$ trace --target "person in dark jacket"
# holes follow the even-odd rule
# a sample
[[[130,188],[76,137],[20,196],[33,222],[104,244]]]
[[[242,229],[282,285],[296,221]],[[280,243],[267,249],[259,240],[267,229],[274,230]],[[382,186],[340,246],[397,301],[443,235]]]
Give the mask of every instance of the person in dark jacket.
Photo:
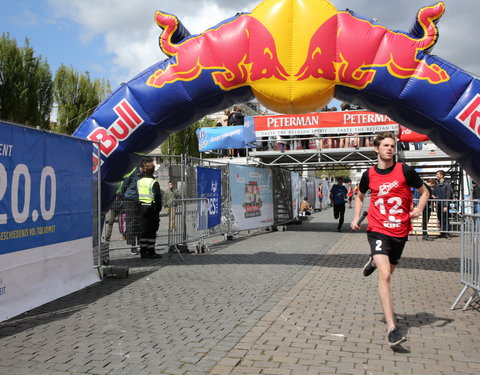
[[[162,200],[160,186],[153,176],[155,169],[154,163],[145,163],[143,177],[137,181],[137,187],[141,219],[140,252],[141,258],[160,258],[161,256],[155,252],[156,235],[160,221],[159,216],[162,206]]]
[[[339,220],[337,228],[337,232],[341,232],[341,229],[344,222],[345,206],[348,190],[343,184],[345,180],[340,176],[337,180],[337,184],[333,185],[330,191],[330,199],[333,204],[333,208],[334,218]]]
[[[451,237],[450,232],[449,234],[450,227],[448,215],[449,204],[453,198],[453,190],[450,182],[445,179],[445,170],[438,170],[436,173],[436,177],[438,182],[433,192],[433,197],[438,200],[436,209],[438,218],[440,225],[440,238],[445,238],[450,239]]]
[[[138,254],[138,248],[140,237],[140,210],[138,200],[137,181],[141,178],[143,171],[143,163],[140,163],[138,167],[123,181],[122,189],[124,201],[122,202],[125,209],[126,217],[126,229],[125,236],[127,245],[131,245],[131,252],[134,254]]]

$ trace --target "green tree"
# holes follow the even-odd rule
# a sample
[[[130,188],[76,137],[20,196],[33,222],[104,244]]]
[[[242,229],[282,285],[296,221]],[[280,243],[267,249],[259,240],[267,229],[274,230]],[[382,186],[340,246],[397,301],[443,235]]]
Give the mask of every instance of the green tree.
[[[200,154],[198,148],[198,140],[196,134],[196,130],[202,127],[211,127],[215,125],[215,121],[206,117],[204,118],[185,129],[176,133],[170,135],[162,144],[160,149],[163,155],[176,155],[185,154],[194,157],[199,157]]]
[[[38,126],[44,129],[50,129],[50,118],[53,102],[53,92],[52,77],[49,65],[41,56],[36,57],[34,51],[30,46],[27,38],[24,47],[19,47],[15,39],[10,39],[9,33],[3,33],[0,38],[0,119],[32,126]]]
[[[315,176],[318,178],[326,179],[331,178],[335,178],[342,177],[346,179],[349,179],[351,174],[351,170],[348,165],[344,164],[338,164],[333,168],[325,169],[316,171]]]
[[[67,134],[71,134],[94,110],[105,98],[107,94],[111,91],[109,82],[104,80],[96,79],[92,81],[88,72],[82,73],[77,72],[73,67],[67,67],[62,64],[56,72],[54,82],[54,99],[57,106],[57,131]]]

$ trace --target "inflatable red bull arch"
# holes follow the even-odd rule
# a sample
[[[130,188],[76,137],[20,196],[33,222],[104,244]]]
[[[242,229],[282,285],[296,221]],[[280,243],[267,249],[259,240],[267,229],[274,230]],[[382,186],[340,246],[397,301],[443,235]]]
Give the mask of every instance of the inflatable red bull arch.
[[[306,113],[319,109],[336,98],[388,116],[395,121],[419,133],[426,135],[449,156],[457,160],[469,175],[480,181],[480,150],[480,82],[477,78],[448,62],[429,54],[438,37],[437,23],[446,9],[442,2],[421,8],[410,31],[395,31],[350,11],[338,11],[328,0],[265,0],[250,13],[238,14],[197,35],[191,35],[174,15],[159,11],[155,15],[155,21],[161,29],[160,47],[168,58],[150,67],[116,90],[79,127],[73,135],[100,142],[101,160],[94,154],[95,168],[102,167],[102,211],[107,210],[121,181],[137,164],[144,154],[150,152],[170,135],[187,127],[206,115],[255,98],[268,108],[279,113]]]

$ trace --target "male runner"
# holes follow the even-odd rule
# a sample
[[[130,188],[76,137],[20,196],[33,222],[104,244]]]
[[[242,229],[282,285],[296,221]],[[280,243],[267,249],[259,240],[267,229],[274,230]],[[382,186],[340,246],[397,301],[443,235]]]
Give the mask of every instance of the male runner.
[[[359,192],[356,198],[354,210],[354,217],[350,227],[354,230],[361,229],[357,223],[360,217],[366,192],[370,189],[371,195],[368,217],[367,237],[371,248],[371,256],[364,268],[364,275],[369,276],[377,267],[379,272],[379,284],[378,288],[380,300],[386,320],[389,346],[395,346],[407,340],[395,324],[391,283],[392,275],[400,258],[412,227],[411,220],[417,218],[422,212],[429,197],[429,192],[414,169],[404,164],[394,161],[395,147],[395,139],[392,133],[378,134],[374,142],[374,149],[377,154],[377,164],[363,173],[359,186]],[[419,190],[420,196],[418,205],[413,209],[412,201],[411,186]]]

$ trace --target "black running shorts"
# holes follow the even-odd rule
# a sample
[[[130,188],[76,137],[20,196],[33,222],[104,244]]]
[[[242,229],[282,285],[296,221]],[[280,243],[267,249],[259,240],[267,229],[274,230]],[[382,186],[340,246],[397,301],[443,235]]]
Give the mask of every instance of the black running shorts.
[[[388,236],[384,234],[376,232],[367,232],[368,241],[370,245],[371,251],[372,256],[379,254],[388,255],[390,264],[397,265],[402,255],[403,250],[408,239],[408,236],[404,237],[394,237]]]

